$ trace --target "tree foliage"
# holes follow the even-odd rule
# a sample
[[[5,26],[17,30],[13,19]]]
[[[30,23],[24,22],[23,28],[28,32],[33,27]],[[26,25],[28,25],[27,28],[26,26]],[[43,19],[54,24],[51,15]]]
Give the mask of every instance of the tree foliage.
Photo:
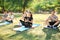
[[[4,10],[2,9],[7,10],[11,10],[16,12],[17,11],[22,11],[23,10],[24,12],[25,9],[29,9],[33,11],[44,10],[48,10],[53,9],[57,7],[60,7],[60,0],[0,0],[0,11]]]

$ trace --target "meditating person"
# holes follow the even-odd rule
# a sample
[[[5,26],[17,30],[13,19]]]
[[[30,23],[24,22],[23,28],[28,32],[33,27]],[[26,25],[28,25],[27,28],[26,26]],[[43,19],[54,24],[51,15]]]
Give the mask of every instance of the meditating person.
[[[4,9],[3,15],[1,21],[2,22],[4,22],[6,19],[8,15],[8,12],[5,10]]]
[[[25,11],[25,12],[22,17],[20,21],[20,25],[22,25],[26,27],[27,28],[31,28],[33,23],[33,19],[32,14],[30,11]]]
[[[51,14],[46,20],[47,28],[51,28],[56,29],[59,24],[60,21],[58,20],[58,16],[56,15],[54,9],[52,12],[51,10]]]
[[[5,21],[12,23],[13,23],[14,16],[12,11],[10,11],[9,10],[8,15]]]

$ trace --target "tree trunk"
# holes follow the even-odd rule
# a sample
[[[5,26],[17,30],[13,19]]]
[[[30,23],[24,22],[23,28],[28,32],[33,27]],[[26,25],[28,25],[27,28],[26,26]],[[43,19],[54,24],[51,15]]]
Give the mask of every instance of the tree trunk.
[[[23,14],[24,14],[25,8],[24,6],[23,10]]]
[[[23,13],[24,15],[25,7],[26,7],[25,4],[25,0],[23,2]]]

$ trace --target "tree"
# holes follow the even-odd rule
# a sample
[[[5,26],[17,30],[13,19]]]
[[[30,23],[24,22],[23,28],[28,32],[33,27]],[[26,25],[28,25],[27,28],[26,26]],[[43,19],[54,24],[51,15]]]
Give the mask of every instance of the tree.
[[[28,5],[30,2],[30,5],[33,0],[23,0],[23,15],[26,8],[26,7],[30,6]]]
[[[0,0],[0,12],[3,12],[4,9],[5,11],[4,6],[4,0]]]

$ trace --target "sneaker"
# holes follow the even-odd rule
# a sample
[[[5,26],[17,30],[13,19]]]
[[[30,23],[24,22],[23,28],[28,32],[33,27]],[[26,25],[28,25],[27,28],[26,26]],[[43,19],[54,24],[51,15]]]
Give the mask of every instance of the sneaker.
[[[52,28],[53,28],[53,26],[49,27]]]
[[[53,27],[53,29],[58,29],[58,27]]]
[[[49,26],[45,26],[47,27],[43,27],[46,28],[52,28]]]

